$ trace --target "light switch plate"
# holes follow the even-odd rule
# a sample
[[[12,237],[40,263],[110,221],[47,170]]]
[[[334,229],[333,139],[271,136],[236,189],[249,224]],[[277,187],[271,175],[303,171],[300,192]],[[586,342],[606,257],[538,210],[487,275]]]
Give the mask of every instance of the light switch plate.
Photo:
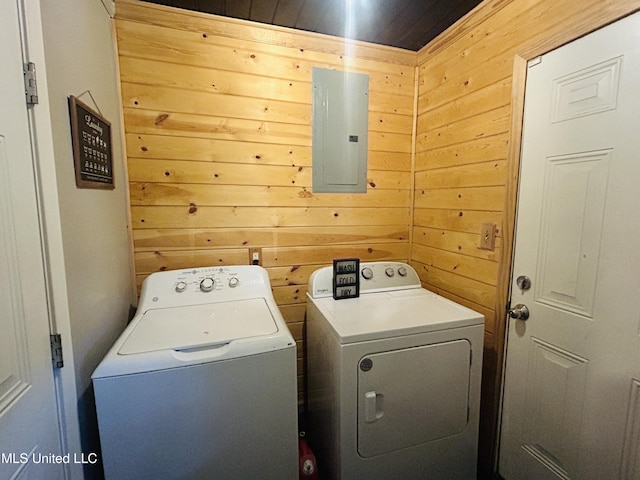
[[[491,223],[484,223],[481,228],[481,232],[480,243],[479,248],[493,251],[495,248],[496,225]]]

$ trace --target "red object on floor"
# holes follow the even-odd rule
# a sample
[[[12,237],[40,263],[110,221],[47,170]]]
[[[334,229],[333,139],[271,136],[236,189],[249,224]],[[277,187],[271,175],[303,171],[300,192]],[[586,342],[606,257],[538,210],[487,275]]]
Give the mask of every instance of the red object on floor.
[[[299,480],[319,480],[317,469],[317,465],[315,456],[309,447],[304,435],[302,431],[299,440]]]

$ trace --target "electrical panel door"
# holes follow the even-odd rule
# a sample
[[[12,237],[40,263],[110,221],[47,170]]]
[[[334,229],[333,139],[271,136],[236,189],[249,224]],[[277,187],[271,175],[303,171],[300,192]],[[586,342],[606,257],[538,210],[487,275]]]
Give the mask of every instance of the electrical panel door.
[[[367,187],[368,104],[368,89],[369,79],[368,75],[313,67],[312,73],[313,87],[313,130],[312,149],[313,177],[312,184],[314,192],[366,193]]]

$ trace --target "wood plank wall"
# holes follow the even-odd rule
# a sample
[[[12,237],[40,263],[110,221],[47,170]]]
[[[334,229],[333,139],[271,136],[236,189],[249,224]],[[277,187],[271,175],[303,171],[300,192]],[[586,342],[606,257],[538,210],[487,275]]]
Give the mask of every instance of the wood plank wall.
[[[135,264],[138,285],[152,272],[196,266],[249,264],[250,250],[259,248],[262,266],[267,269],[278,305],[300,347],[309,273],[339,257],[360,257],[363,261],[384,260],[408,261],[411,216],[412,158],[416,53],[358,43],[349,43],[330,37],[277,28],[132,1],[118,1],[116,25],[126,140]],[[314,66],[365,73],[370,76],[369,115],[368,189],[366,194],[316,194],[311,191],[311,71]]]
[[[418,271],[425,286],[485,314],[486,323],[480,453],[482,475],[488,476],[493,465],[505,327],[505,308],[510,270],[519,148],[521,110],[526,61],[558,47],[639,8],[639,0],[584,0],[578,4],[571,0],[486,0],[468,15],[418,53],[419,87],[415,166],[415,208],[411,262]],[[495,251],[478,250],[481,223],[494,223],[499,227]]]
[[[640,8],[640,0],[583,0],[578,10],[571,0],[487,0],[417,54],[396,49],[338,41],[329,37],[264,26],[127,0],[118,0],[116,22],[124,112],[137,284],[154,271],[200,265],[246,264],[252,249],[260,249],[262,264],[268,270],[277,302],[298,342],[301,338],[309,273],[339,256],[357,256],[364,260],[410,260],[427,287],[486,315],[481,460],[483,472],[491,471],[505,326],[503,308],[507,293],[517,165],[519,91],[514,91],[514,60],[530,59]],[[356,71],[370,75],[369,164],[367,195],[314,194],[311,190],[311,70],[313,66]],[[481,223],[495,223],[499,229],[495,251],[478,250]],[[418,67],[417,134],[413,145],[415,63]],[[412,147],[416,153],[412,171]]]

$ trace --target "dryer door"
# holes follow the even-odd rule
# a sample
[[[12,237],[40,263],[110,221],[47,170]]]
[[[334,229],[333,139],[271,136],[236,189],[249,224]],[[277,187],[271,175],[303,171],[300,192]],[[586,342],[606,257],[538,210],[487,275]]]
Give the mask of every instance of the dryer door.
[[[367,355],[360,360],[358,367],[358,453],[365,458],[373,457],[461,433],[467,427],[468,413],[471,345],[466,339]]]

